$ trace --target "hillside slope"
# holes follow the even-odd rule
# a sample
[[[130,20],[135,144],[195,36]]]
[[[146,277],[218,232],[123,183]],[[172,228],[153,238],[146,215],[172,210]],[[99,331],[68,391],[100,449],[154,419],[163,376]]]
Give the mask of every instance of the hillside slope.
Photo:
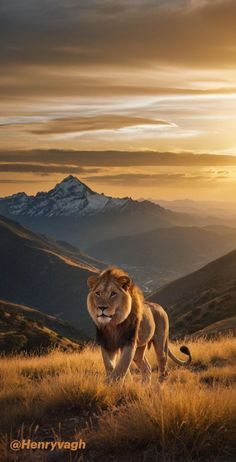
[[[236,316],[232,316],[232,317],[213,323],[206,327],[202,329],[201,329],[194,334],[195,337],[200,337],[205,336],[203,337],[215,336],[219,334],[231,334],[236,335]]]
[[[95,245],[86,247],[87,252],[95,257],[103,260],[110,264],[114,264],[123,266],[128,269],[142,287],[147,286],[147,289],[159,287],[170,281],[178,278],[200,268],[207,263],[215,259],[236,248],[236,230],[231,229],[231,233],[226,236],[221,233],[202,228],[194,227],[185,227],[180,226],[154,230],[139,234],[105,240]]]
[[[175,281],[154,292],[148,299],[162,304],[167,310],[170,316],[171,324],[171,330],[174,335],[181,335],[190,334],[205,328],[216,322],[226,320],[235,315],[236,309],[236,249],[228,254],[210,263],[199,270]]]
[[[81,332],[66,322],[53,316],[47,315],[39,311],[29,307],[0,300],[0,352],[10,353],[14,351],[18,352],[23,351],[32,352],[53,347],[58,347],[64,350],[76,350],[80,349],[82,345],[88,338]]]
[[[58,243],[45,237],[29,231],[18,224],[0,216],[0,298],[16,303],[33,307],[48,314],[53,314],[74,323],[77,327],[88,335],[92,333],[93,329],[86,307],[87,285],[87,277],[96,270],[93,266],[88,264],[84,258],[80,259],[78,253],[72,258],[72,251],[58,245]]]

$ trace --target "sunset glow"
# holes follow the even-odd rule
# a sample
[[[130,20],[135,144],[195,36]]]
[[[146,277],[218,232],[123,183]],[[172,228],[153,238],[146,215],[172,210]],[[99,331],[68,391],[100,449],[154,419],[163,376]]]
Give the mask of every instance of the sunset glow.
[[[47,1],[25,0],[21,2],[3,0],[1,10],[1,62],[0,91],[2,101],[0,119],[1,146],[0,159],[0,191],[2,196],[21,190],[31,193],[50,188],[68,173],[75,174],[99,191],[115,195],[128,195],[169,199],[185,197],[196,199],[232,200],[236,195],[236,46],[235,24],[236,6],[235,0],[166,0],[128,1],[90,0],[79,2],[72,0]],[[87,164],[79,155],[71,157],[69,151],[127,151],[127,157],[133,152],[143,159],[142,165],[134,160],[128,165],[116,161],[117,155],[112,153],[110,162],[105,165],[100,154]],[[146,154],[152,151],[159,153],[176,153],[180,156],[184,155],[184,161],[177,165],[167,159],[166,166],[158,161],[150,164]],[[195,164],[188,162],[187,153],[212,154],[212,161],[202,162],[202,157],[197,157]],[[24,151],[45,150],[46,155],[36,160],[33,151],[25,160]],[[50,152],[55,149],[63,152],[58,158]],[[215,155],[221,157],[220,166],[215,161]]]

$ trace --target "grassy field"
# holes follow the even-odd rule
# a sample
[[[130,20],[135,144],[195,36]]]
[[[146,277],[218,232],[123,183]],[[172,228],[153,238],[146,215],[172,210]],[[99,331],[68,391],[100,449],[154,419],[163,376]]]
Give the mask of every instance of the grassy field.
[[[108,387],[104,382],[104,370],[99,349],[89,347],[80,353],[65,353],[55,350],[46,356],[23,356],[1,357],[0,362],[0,427],[1,439],[0,460],[7,461],[100,461],[158,461],[163,462],[222,461],[227,462],[233,460],[233,455],[236,426],[236,375],[235,371],[236,355],[236,338],[227,337],[212,341],[201,339],[187,342],[193,356],[192,366],[187,369],[176,366],[169,360],[170,375],[168,380],[162,387],[158,385],[154,351],[150,350],[149,355],[153,370],[151,386],[144,386],[140,383],[139,375],[135,369],[124,385],[118,383]],[[86,443],[86,449],[78,451],[24,451],[14,452],[9,449],[9,444],[12,439],[30,438],[35,441],[56,440],[74,441],[81,437]],[[174,343],[171,348],[178,353],[178,344]]]

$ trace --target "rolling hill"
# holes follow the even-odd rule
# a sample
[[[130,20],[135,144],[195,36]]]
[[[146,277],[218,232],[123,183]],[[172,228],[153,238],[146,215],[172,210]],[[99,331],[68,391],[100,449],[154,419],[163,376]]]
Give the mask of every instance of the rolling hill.
[[[93,327],[87,312],[86,306],[87,286],[86,282],[89,275],[97,269],[90,263],[94,261],[77,250],[73,255],[73,249],[61,246],[55,241],[29,231],[17,223],[0,216],[0,299],[7,300],[14,303],[29,306],[48,314],[65,319],[71,322],[87,335],[92,335]]]
[[[236,307],[236,249],[226,255],[210,263],[199,270],[175,281],[152,293],[149,300],[162,304],[167,310],[170,316],[172,334],[179,336],[195,333],[199,331],[206,334],[212,332],[226,331],[226,329],[235,331],[235,321],[229,321],[229,318],[235,317]]]
[[[89,339],[84,334],[67,322],[53,316],[47,315],[39,311],[26,306],[12,303],[0,299],[0,351],[6,353],[25,351],[30,352],[41,351],[53,347],[58,347],[64,351],[71,350],[77,350],[81,349],[82,344]]]
[[[236,316],[232,316],[232,317],[215,322],[204,328],[194,333],[194,337],[200,337],[205,336],[203,337],[215,336],[219,334],[231,334],[236,335]]]
[[[200,268],[205,264],[223,255],[227,252],[236,248],[236,231],[232,228],[212,227],[214,228],[185,227],[179,226],[153,230],[145,233],[143,233],[105,240],[86,248],[87,252],[95,257],[103,260],[110,264],[116,264],[125,267],[135,278],[140,285],[147,291],[154,288],[159,287],[170,281],[178,278]]]

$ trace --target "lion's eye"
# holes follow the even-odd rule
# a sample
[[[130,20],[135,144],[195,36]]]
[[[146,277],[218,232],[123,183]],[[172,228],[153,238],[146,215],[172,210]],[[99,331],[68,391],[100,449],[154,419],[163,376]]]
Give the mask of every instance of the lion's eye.
[[[112,291],[110,297],[112,298],[116,296],[118,294],[116,292]]]
[[[98,291],[94,293],[96,294],[95,295],[98,297],[100,297],[101,293],[102,292]]]

